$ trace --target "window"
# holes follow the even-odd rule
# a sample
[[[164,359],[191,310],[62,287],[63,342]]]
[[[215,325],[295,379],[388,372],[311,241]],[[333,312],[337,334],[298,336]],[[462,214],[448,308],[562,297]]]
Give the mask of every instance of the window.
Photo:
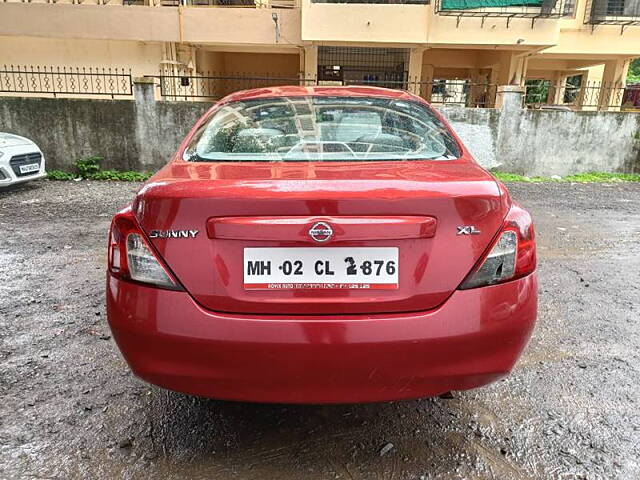
[[[409,49],[391,48],[348,47],[320,46],[318,50],[318,79],[320,85],[357,85],[364,84],[392,88],[406,88],[408,76]]]
[[[372,97],[303,96],[266,98],[227,103],[216,110],[196,135],[184,155],[185,160],[202,162],[233,161],[345,161],[430,159],[435,160],[456,159],[460,154],[458,147],[450,132],[428,107],[413,101]]]

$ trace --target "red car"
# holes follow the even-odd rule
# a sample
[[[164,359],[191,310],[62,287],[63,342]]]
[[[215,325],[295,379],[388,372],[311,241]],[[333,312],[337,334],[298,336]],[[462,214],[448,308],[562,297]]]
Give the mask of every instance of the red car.
[[[530,338],[537,312],[536,258],[533,225],[529,214],[511,200],[505,187],[477,164],[444,119],[420,98],[405,92],[369,87],[292,87],[240,91],[217,102],[194,126],[171,161],[145,184],[129,207],[115,215],[110,231],[107,283],[108,320],[115,340],[134,373],[148,382],[179,392],[230,400],[296,403],[351,403],[414,398],[479,387],[508,374]]]

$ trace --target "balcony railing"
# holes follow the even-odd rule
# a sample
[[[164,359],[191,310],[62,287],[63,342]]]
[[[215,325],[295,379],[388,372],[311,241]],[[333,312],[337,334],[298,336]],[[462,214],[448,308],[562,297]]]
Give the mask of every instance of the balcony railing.
[[[228,94],[239,90],[284,85],[316,85],[316,79],[305,80],[295,76],[278,75],[269,73],[259,74],[232,74],[213,72],[204,72],[200,74],[192,74],[169,70],[164,70],[156,77],[159,81],[160,95],[167,100],[178,100],[201,99],[216,100]]]
[[[532,27],[536,19],[547,18],[558,18],[573,15],[575,0],[435,0],[435,10],[437,14],[445,16],[453,16],[458,17],[458,25],[461,17],[472,17],[481,18],[483,23],[486,17],[507,18],[507,28],[512,18],[528,18],[532,20]]]
[[[529,108],[540,109],[595,110],[607,110],[640,111],[640,84],[626,85],[619,83],[615,83],[595,81],[589,81],[579,84],[571,84],[567,82],[557,84],[546,80],[528,80],[525,85],[524,104]]]
[[[600,24],[611,25],[621,25],[623,30],[628,26],[635,26],[640,25],[640,0],[589,0],[587,7],[587,14],[585,17],[585,22],[594,25]]]
[[[108,96],[112,98],[130,97],[132,93],[132,78],[130,70],[105,68],[93,68],[4,65],[0,67],[0,92],[7,93],[12,95],[29,96],[33,95],[38,96]]]
[[[240,74],[234,75],[219,73],[192,74],[169,71],[165,71],[157,76],[161,97],[167,100],[216,100],[232,92],[243,89],[260,88],[283,85],[321,86],[340,85],[368,85],[409,91],[424,98],[434,105],[445,106],[461,106],[473,108],[490,108],[495,105],[497,86],[486,82],[474,83],[466,79],[444,79],[422,80],[415,79],[395,80],[384,79],[358,80],[331,80],[308,77],[282,76],[271,74]]]
[[[41,0],[37,3],[54,3],[81,5],[113,5],[136,6],[173,7],[183,6],[204,7],[235,7],[258,8],[295,8],[299,6],[298,0]],[[5,3],[31,3],[30,1],[20,0],[4,0]]]

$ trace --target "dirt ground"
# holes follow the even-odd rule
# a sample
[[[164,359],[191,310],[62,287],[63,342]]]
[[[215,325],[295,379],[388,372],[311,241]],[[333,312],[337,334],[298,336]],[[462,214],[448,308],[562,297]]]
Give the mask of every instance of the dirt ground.
[[[133,378],[110,336],[103,307],[106,234],[111,215],[130,200],[139,184],[42,181],[0,192],[0,479],[20,478],[287,479],[640,479],[640,184],[510,184],[513,196],[533,213],[539,240],[540,310],[538,326],[528,348],[511,376],[491,386],[442,398],[367,405],[321,406],[258,405],[208,400],[165,391]]]

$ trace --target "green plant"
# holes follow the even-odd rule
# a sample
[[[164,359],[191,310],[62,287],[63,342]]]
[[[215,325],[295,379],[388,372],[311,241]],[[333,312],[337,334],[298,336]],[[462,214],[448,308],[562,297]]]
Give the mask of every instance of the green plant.
[[[493,171],[492,174],[501,181],[508,182],[524,182],[528,183],[543,182],[568,182],[591,183],[636,182],[640,182],[640,174],[611,173],[597,172],[590,172],[560,177],[529,177],[510,173]]]
[[[57,170],[55,169],[53,170],[49,170],[47,173],[47,177],[51,180],[71,180],[75,178],[75,175],[72,174],[61,170]]]
[[[92,156],[87,158],[76,160],[76,167],[81,178],[91,178],[92,175],[96,174],[100,171],[101,167],[100,165],[104,159],[99,156]]]
[[[544,181],[551,180],[544,177],[530,177],[504,172],[493,171],[492,174],[501,181],[506,182],[525,182],[529,183],[540,182]]]
[[[75,165],[78,172],[77,175],[60,170],[49,170],[48,177],[52,180],[71,180],[78,178],[91,180],[122,181],[144,181],[151,177],[150,173],[131,171],[122,171],[115,169],[102,170],[100,165],[104,157],[96,156],[92,156],[84,159],[77,160]]]
[[[563,178],[564,181],[575,182],[640,182],[640,174],[610,173],[589,172],[568,176]]]
[[[635,58],[631,63],[628,72],[627,80],[627,84],[640,83],[640,58]]]
[[[527,80],[525,84],[526,85],[525,104],[531,104],[546,103],[549,95],[550,86],[551,82],[547,80]]]
[[[101,170],[91,176],[90,179],[95,180],[104,180],[127,181],[145,181],[152,175],[148,173],[129,171],[121,171],[112,169],[110,170]]]

